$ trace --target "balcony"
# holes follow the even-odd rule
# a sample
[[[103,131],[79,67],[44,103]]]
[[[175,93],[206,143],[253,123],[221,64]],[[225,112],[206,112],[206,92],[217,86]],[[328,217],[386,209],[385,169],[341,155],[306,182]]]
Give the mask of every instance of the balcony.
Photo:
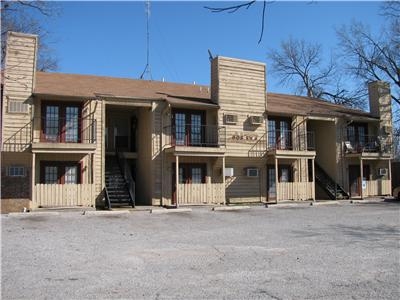
[[[41,153],[51,152],[70,153],[86,153],[93,152],[96,148],[96,134],[97,124],[96,120],[90,117],[78,118],[50,118],[34,118],[33,121],[34,134],[33,135],[32,152]]]
[[[356,136],[350,134],[344,142],[344,147],[346,155],[351,156],[360,156],[358,155],[367,156],[373,156],[378,154],[390,156],[392,149],[392,144],[390,138],[381,138],[376,135],[360,135]]]
[[[303,151],[311,151],[315,150],[315,141],[314,132],[309,132],[301,134],[295,131],[289,130],[276,130],[274,131],[268,131],[268,138],[267,149],[268,151],[273,150]]]
[[[176,152],[199,153],[213,153],[217,154],[225,153],[226,137],[226,131],[225,127],[214,125],[197,125],[188,124],[180,126],[167,126],[163,128],[164,141],[164,145],[168,148]]]

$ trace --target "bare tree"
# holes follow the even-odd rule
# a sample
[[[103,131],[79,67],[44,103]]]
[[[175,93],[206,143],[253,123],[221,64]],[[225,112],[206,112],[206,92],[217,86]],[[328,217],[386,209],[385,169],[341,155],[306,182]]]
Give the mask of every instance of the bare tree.
[[[344,88],[342,81],[342,76],[337,72],[337,68],[332,59],[326,62],[323,56],[322,46],[317,43],[314,44],[292,38],[282,42],[280,49],[273,49],[269,51],[268,55],[272,62],[271,68],[271,72],[279,76],[282,84],[288,84],[296,86],[296,93],[309,96],[308,97],[325,99],[335,103],[355,107],[360,107],[363,103],[363,96],[366,94],[360,93],[360,89],[350,92]]]
[[[388,18],[388,22],[379,34],[372,34],[368,27],[360,22],[355,22],[348,26],[343,26],[337,30],[337,32],[344,59],[345,67],[348,73],[353,75],[355,78],[364,82],[379,80],[387,81],[391,84],[392,90],[392,99],[400,106],[400,8],[400,2],[388,2],[383,7],[384,15]]]
[[[43,71],[56,70],[58,66],[58,60],[54,54],[54,52],[49,45],[49,33],[40,21],[36,14],[45,17],[57,16],[59,12],[59,8],[54,2],[44,1],[1,1],[1,61],[2,67],[4,62],[7,36],[7,32],[11,31],[35,34],[39,36],[38,64],[37,65],[38,69]]]

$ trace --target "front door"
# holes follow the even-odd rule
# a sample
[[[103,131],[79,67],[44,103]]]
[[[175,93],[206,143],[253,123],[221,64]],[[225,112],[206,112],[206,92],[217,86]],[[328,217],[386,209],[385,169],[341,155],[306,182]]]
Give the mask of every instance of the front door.
[[[360,170],[360,166],[358,165],[350,165],[349,168],[349,185],[350,195],[351,197],[360,196],[361,194],[362,184]],[[370,170],[369,165],[364,165],[363,168],[363,180],[366,181],[369,179],[370,175]]]
[[[361,195],[360,186],[361,188],[360,177],[360,166],[355,165],[351,165],[350,167],[349,165],[349,184],[350,196],[352,197]]]

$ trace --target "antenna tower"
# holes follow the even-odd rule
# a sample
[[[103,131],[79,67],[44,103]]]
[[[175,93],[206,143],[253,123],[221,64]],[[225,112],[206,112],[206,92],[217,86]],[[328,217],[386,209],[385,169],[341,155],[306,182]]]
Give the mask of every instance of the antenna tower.
[[[151,70],[150,65],[150,37],[149,22],[151,9],[150,6],[150,0],[147,0],[145,4],[146,19],[147,23],[146,22],[147,38],[147,50],[146,55],[147,59],[146,60],[146,64],[145,68],[140,77],[140,79],[144,79],[146,77],[151,80],[152,80]]]

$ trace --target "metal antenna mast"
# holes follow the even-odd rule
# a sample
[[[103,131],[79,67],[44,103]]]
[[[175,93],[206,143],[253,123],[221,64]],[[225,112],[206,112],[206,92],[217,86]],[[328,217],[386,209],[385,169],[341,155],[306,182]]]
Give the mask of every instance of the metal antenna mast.
[[[150,64],[150,32],[149,28],[150,10],[150,0],[147,0],[145,6],[146,7],[145,9],[147,20],[147,24],[146,22],[147,28],[146,26],[147,30],[147,57],[146,64],[145,68],[140,77],[140,79],[144,79],[145,76],[149,79],[153,80],[152,79]]]

